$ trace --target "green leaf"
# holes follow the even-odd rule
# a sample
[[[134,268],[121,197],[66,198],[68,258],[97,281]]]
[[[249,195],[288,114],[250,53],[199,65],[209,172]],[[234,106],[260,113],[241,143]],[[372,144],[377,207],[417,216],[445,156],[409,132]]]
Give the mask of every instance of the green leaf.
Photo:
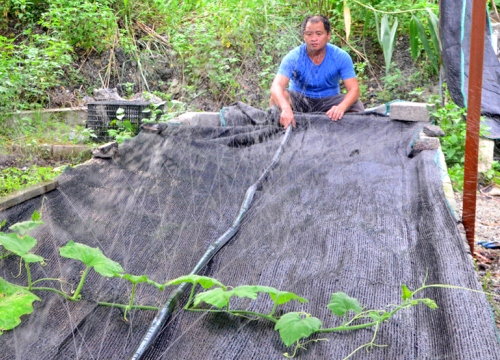
[[[41,299],[27,290],[17,285],[9,283],[0,277],[0,336],[3,331],[13,329],[21,323],[20,317],[23,315],[30,314],[33,310],[32,302]]]
[[[338,316],[342,316],[351,311],[355,312],[356,314],[361,312],[362,308],[360,305],[358,300],[349,296],[343,292],[332,293],[331,301],[327,306],[332,312],[334,314]]]
[[[392,28],[389,27],[389,22],[387,14],[384,14],[380,26],[380,34],[378,34],[378,39],[383,51],[385,63],[385,70],[386,76],[388,75],[394,49],[398,24],[397,17],[394,21]],[[377,24],[377,32],[379,31]],[[377,16],[375,20],[378,20]]]
[[[166,286],[175,285],[183,283],[192,283],[193,285],[200,284],[205,290],[210,288],[214,286],[219,286],[224,289],[227,289],[223,284],[216,279],[210,277],[195,275],[194,273],[189,275],[181,276],[166,283]]]
[[[129,281],[133,284],[143,283],[147,283],[154,286],[160,290],[162,291],[165,287],[167,285],[163,284],[160,284],[148,278],[147,275],[142,275],[138,276],[130,274],[116,274],[115,276]]]
[[[304,337],[307,337],[319,330],[322,324],[321,320],[317,318],[309,316],[303,317],[301,313],[297,312],[291,312],[282,316],[277,322],[275,326],[275,330],[279,330],[280,336],[285,345],[289,346]]]
[[[9,227],[9,229],[16,232],[21,235],[26,235],[31,231],[37,227],[43,224],[43,222],[38,220],[34,221],[27,221],[16,223]]]
[[[440,53],[441,49],[441,45],[439,37],[439,20],[437,16],[433,12],[430,8],[427,8],[428,13],[428,17],[430,25],[430,33],[431,37],[434,47],[435,51]]]
[[[411,21],[410,19],[409,30],[409,34],[410,46],[411,54],[413,61],[416,61],[418,57],[419,53],[419,41],[418,32],[414,18],[414,16],[413,15]]]
[[[31,217],[31,220],[34,221],[38,221],[42,218],[41,217],[40,213],[36,210],[35,210]]]
[[[259,290],[258,291],[258,286],[248,285],[243,285],[234,288],[230,291],[227,293],[230,293],[232,297],[233,296],[237,296],[241,298],[249,298],[254,300],[257,299],[258,294]]]
[[[106,257],[99,248],[93,248],[81,243],[76,243],[71,240],[67,244],[59,249],[60,255],[66,258],[76,259],[82,262],[89,267],[93,267],[96,272],[106,277],[112,277],[124,272],[124,271],[120,264]]]
[[[409,290],[405,284],[402,284],[402,300],[405,301],[409,299],[413,296],[413,292]]]
[[[276,305],[281,305],[293,300],[296,300],[302,303],[308,302],[308,300],[297,295],[291,292],[279,291],[275,292],[277,293],[271,293],[269,294],[274,303],[278,304]]]
[[[433,309],[433,310],[438,308],[437,303],[433,300],[428,298],[424,298],[422,299],[418,299],[419,301],[427,306],[431,309]]]
[[[5,219],[1,222],[0,223],[0,230],[6,223],[6,219]]]
[[[257,298],[258,293],[267,293],[275,304],[281,305],[293,300],[297,300],[301,303],[308,302],[307,299],[301,297],[291,292],[281,291],[273,287],[256,285],[245,285],[234,288],[231,292],[236,296],[243,297],[247,297],[253,299]]]
[[[229,292],[222,288],[214,288],[216,289],[209,290],[205,292],[200,293],[196,295],[193,303],[195,307],[199,305],[201,301],[219,308],[225,307],[228,303],[230,298],[233,294]]]
[[[428,57],[436,72],[437,73],[439,72],[438,63],[438,61],[430,45],[424,28],[420,20],[416,17],[414,17],[418,32],[423,46]]]
[[[0,243],[6,250],[11,252],[21,257],[25,261],[29,263],[38,262],[43,262],[43,257],[36,255],[28,252],[36,245],[37,241],[33,238],[29,236],[21,236],[16,233],[11,233],[7,234],[3,233],[0,233]]]
[[[367,316],[377,322],[381,322],[386,321],[389,317],[390,319],[390,313],[387,312],[387,311],[383,311],[373,310],[369,312],[368,311]]]
[[[35,246],[37,242],[34,238],[27,236],[21,236],[16,233],[11,233],[7,234],[3,233],[0,233],[0,244],[4,246],[6,250],[16,253],[27,253]]]

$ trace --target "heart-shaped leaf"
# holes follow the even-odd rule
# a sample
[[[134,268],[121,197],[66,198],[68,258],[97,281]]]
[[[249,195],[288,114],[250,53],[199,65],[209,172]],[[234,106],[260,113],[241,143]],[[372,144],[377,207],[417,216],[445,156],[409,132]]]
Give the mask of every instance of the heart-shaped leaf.
[[[3,331],[13,329],[21,323],[20,316],[33,312],[32,302],[41,299],[27,290],[17,285],[8,282],[0,277],[0,336]]]
[[[89,267],[93,267],[96,272],[106,277],[112,277],[124,272],[124,271],[120,264],[106,257],[99,248],[93,248],[81,243],[76,243],[71,240],[66,245],[60,248],[60,255],[66,258],[76,259],[79,260]]]
[[[362,308],[359,303],[357,299],[350,297],[346,294],[342,292],[332,293],[331,301],[327,306],[332,312],[334,314],[338,316],[342,316],[351,311],[355,312],[356,314],[361,312]]]
[[[38,220],[34,221],[26,221],[17,223],[10,226],[9,229],[16,232],[21,235],[21,236],[26,235],[31,231],[43,224],[43,222]]]
[[[227,291],[222,288],[214,288],[216,289],[209,290],[205,292],[200,293],[195,296],[194,303],[195,308],[202,302],[212,305],[218,308],[222,308],[227,306],[230,298],[233,294]]]
[[[322,323],[320,319],[309,316],[303,317],[303,314],[296,312],[291,312],[282,316],[275,325],[275,330],[279,330],[280,336],[285,345],[289,346],[304,337],[307,337],[321,328]]]
[[[0,232],[0,244],[7,250],[21,257],[24,261],[28,263],[39,262],[43,262],[43,257],[36,255],[28,252],[36,245],[37,241],[33,238],[29,236],[21,236],[16,233],[12,233],[6,234]]]

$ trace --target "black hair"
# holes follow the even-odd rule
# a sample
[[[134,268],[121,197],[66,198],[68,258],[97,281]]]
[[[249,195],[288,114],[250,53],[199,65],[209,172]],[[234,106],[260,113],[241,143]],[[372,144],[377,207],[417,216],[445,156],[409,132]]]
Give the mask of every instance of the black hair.
[[[329,33],[331,32],[331,25],[329,20],[326,16],[320,15],[315,15],[311,16],[307,16],[304,20],[301,27],[302,31],[302,35],[303,35],[308,22],[315,23],[322,22],[324,26],[326,32]]]

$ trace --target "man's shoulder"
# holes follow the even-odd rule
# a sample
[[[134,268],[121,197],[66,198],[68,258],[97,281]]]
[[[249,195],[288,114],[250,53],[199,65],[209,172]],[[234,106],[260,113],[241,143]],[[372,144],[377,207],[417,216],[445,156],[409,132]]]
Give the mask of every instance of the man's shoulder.
[[[328,53],[334,56],[342,55],[343,56],[349,56],[349,55],[346,51],[335,45],[330,43],[327,43]]]
[[[292,57],[297,58],[303,54],[305,50],[305,44],[302,44],[298,46],[289,51],[286,57]]]

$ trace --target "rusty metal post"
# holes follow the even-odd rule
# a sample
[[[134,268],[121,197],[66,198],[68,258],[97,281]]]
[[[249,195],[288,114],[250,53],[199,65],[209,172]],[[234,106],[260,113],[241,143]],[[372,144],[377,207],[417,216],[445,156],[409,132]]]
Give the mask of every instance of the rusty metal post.
[[[473,0],[472,11],[469,72],[467,118],[465,152],[464,177],[463,210],[463,214],[462,219],[471,253],[474,254],[475,219],[476,217],[476,200],[478,176],[478,156],[481,104],[482,82],[484,51],[484,39],[486,16],[486,0]]]

